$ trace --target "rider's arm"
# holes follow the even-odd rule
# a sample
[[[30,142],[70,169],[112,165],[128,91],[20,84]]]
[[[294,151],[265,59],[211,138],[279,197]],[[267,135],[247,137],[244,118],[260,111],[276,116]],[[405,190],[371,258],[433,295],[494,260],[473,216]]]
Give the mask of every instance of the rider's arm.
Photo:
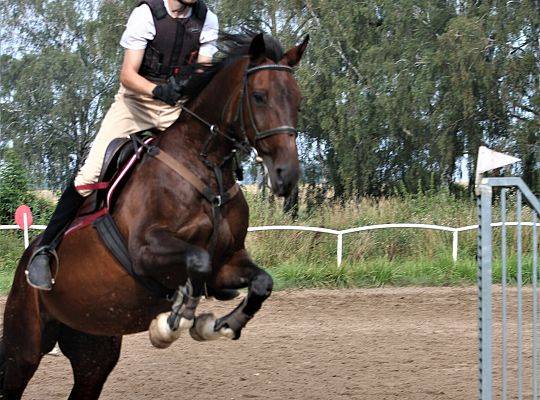
[[[146,79],[138,73],[144,56],[145,50],[137,50],[125,49],[124,59],[120,75],[120,81],[125,87],[134,92],[141,94],[152,95],[152,92],[157,85]]]
[[[211,65],[212,63],[212,59],[214,59],[210,56],[199,54],[197,59],[197,63],[203,65]]]
[[[202,65],[210,65],[212,62],[213,56],[218,50],[216,43],[218,39],[219,33],[219,26],[218,17],[212,12],[208,10],[206,17],[202,30],[200,37],[200,47],[197,62]]]

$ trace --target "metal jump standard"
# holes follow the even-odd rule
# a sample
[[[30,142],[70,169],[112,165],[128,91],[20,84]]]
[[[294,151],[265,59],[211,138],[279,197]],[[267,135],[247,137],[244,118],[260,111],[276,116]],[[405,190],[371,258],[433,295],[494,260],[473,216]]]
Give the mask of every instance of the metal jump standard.
[[[479,399],[484,400],[516,398],[539,400],[539,326],[538,263],[538,216],[540,212],[540,201],[526,185],[521,178],[513,177],[481,178],[477,187],[479,223],[478,234],[478,292],[479,324]],[[495,350],[501,353],[500,364],[494,365],[493,359],[494,347],[493,289],[492,262],[494,247],[492,232],[492,208],[493,192],[500,189],[501,239],[500,249],[501,261],[501,348]],[[508,302],[507,281],[508,283],[506,218],[507,212],[507,196],[509,191],[515,192],[517,228],[516,258],[517,262],[516,273],[517,310],[511,310],[517,314],[517,337],[508,334]],[[522,206],[524,202],[531,208],[533,220],[532,227],[531,249],[532,257],[525,264],[523,254]],[[532,270],[530,276],[532,291],[532,315],[524,315],[523,304],[523,276],[530,264]],[[508,340],[517,340],[516,366],[512,363],[511,368],[508,367]],[[523,323],[530,318],[532,323],[532,337],[524,337]],[[501,374],[501,389],[494,390],[493,380],[494,370]],[[524,341],[532,351],[532,357],[524,357]],[[513,372],[510,380],[508,371]],[[523,364],[530,361],[532,365]],[[513,375],[514,370],[518,377]],[[524,394],[524,386],[527,390]]]

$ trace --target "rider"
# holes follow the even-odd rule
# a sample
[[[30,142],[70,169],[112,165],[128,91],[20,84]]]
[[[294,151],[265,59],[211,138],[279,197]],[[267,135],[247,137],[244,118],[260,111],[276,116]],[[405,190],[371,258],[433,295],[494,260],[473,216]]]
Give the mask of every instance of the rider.
[[[195,61],[200,65],[210,64],[217,49],[216,44],[219,29],[217,16],[208,9],[202,0],[143,0],[133,11],[128,21],[120,42],[125,51],[120,76],[121,85],[114,102],[107,113],[97,134],[84,164],[78,172],[74,180],[62,194],[50,221],[41,239],[40,246],[33,255],[26,272],[27,280],[30,285],[40,290],[51,290],[53,283],[50,265],[51,256],[56,256],[55,249],[67,227],[71,224],[84,200],[92,191],[99,178],[106,149],[113,139],[150,129],[166,130],[179,116],[184,94],[190,94],[197,85],[197,74],[188,65]],[[182,71],[183,81],[172,78]]]

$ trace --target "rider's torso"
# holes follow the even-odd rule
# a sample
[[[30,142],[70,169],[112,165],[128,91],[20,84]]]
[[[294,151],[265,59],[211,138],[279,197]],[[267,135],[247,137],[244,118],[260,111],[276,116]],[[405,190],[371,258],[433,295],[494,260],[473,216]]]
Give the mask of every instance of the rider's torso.
[[[178,73],[197,58],[197,53],[200,47],[200,38],[208,10],[202,1],[198,1],[189,17],[185,18],[174,18],[169,15],[162,0],[145,0],[140,4],[147,4],[151,9],[156,32],[155,36],[147,45],[139,73],[146,78],[155,82],[162,82],[166,80],[172,75]]]

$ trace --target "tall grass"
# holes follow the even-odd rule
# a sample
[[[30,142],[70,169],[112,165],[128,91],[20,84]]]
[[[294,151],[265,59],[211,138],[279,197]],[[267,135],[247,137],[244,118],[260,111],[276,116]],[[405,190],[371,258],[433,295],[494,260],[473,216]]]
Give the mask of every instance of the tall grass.
[[[452,261],[452,234],[447,232],[406,228],[396,228],[349,234],[344,237],[343,262],[341,269],[336,266],[336,236],[318,233],[289,231],[254,232],[248,236],[247,247],[257,263],[266,268],[272,273],[279,287],[299,286],[304,287],[327,286],[332,287],[398,285],[451,285],[472,284],[476,283],[476,231],[460,232],[457,264]],[[445,191],[378,199],[364,199],[342,205],[336,204],[323,205],[310,215],[301,207],[297,221],[283,213],[279,202],[272,203],[256,194],[249,195],[248,199],[251,207],[250,225],[293,225],[316,226],[340,230],[361,226],[392,223],[421,223],[457,227],[477,224],[477,211],[475,201],[454,198]],[[515,253],[517,231],[515,227],[508,227],[507,243],[509,254]],[[532,245],[530,228],[523,226],[524,252],[530,251]],[[524,260],[524,281],[530,281],[532,260],[528,256]],[[509,280],[515,279],[516,257],[510,256],[508,262]],[[496,246],[494,246],[494,279],[500,281],[500,269]],[[494,244],[500,241],[500,228],[494,228]],[[523,220],[531,220],[530,210],[525,209]],[[499,221],[499,212],[495,207],[493,221]],[[509,211],[507,218],[511,221],[516,216]],[[513,198],[509,198],[509,210],[513,208]]]
[[[10,288],[12,281],[13,273],[22,254],[24,249],[23,234],[15,231],[0,231],[0,293],[6,293]]]
[[[460,233],[458,263],[452,261],[452,234],[447,232],[411,229],[385,229],[375,231],[354,233],[344,236],[343,263],[340,269],[336,264],[336,236],[327,234],[293,231],[270,231],[249,233],[246,245],[255,261],[273,275],[277,288],[294,287],[347,287],[393,285],[468,285],[476,283],[476,231]],[[296,220],[283,213],[281,201],[272,201],[247,191],[246,196],[250,205],[250,226],[273,225],[299,225],[343,229],[368,225],[391,223],[422,223],[457,227],[477,224],[476,205],[473,200],[457,199],[443,191],[379,199],[365,199],[344,204],[326,204],[309,213],[302,206]],[[2,231],[0,235],[0,291],[5,291],[11,283],[11,276],[23,249],[22,234]],[[515,227],[508,227],[508,275],[511,282],[516,280],[517,263],[515,253],[517,231]],[[523,226],[524,252],[531,252],[531,229]],[[498,247],[494,245],[494,280],[500,281],[500,261],[498,257]],[[524,257],[524,281],[529,282],[532,262],[530,257]],[[494,243],[500,242],[500,228],[494,228]],[[523,220],[530,220],[530,210],[525,209]],[[494,208],[493,221],[499,221],[498,209]],[[514,219],[515,215],[509,213],[508,220]],[[514,208],[510,198],[509,210]]]

